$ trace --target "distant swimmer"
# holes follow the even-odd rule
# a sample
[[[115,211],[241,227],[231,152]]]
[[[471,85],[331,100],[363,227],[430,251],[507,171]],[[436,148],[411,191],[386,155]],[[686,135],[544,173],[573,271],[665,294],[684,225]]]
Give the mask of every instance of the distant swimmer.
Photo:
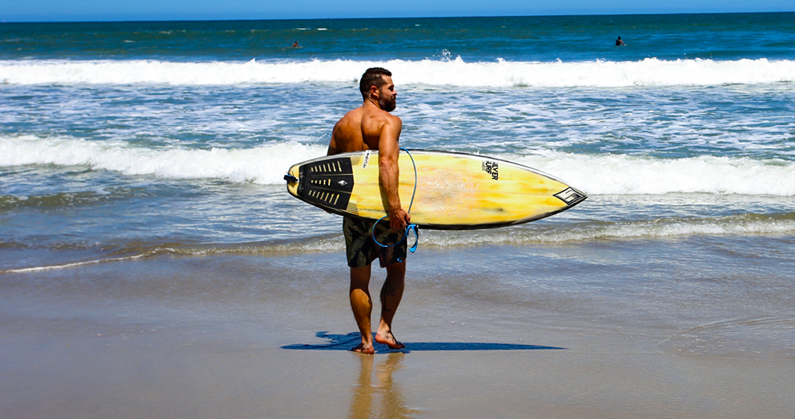
[[[620,35],[616,41],[615,45],[618,46],[626,46],[626,45],[622,40]]]
[[[294,48],[300,48],[299,44],[296,40],[292,46]]]

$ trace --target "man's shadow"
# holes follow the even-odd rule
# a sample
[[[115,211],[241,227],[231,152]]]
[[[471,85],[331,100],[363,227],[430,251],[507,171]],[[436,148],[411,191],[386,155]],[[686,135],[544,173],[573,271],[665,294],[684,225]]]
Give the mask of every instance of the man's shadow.
[[[491,343],[485,342],[402,342],[407,346],[403,349],[393,350],[385,345],[379,344],[374,342],[376,353],[400,352],[405,353],[427,351],[484,351],[507,350],[562,350],[567,348],[524,344]],[[294,344],[282,346],[281,349],[300,350],[328,350],[347,351],[358,344],[360,340],[360,334],[356,332],[345,334],[331,334],[325,331],[315,333],[318,338],[326,339],[328,342],[317,344]]]

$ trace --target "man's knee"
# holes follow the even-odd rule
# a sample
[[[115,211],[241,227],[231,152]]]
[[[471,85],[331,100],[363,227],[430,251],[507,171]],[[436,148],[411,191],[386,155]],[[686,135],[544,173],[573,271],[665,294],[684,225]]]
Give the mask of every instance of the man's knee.
[[[364,267],[354,268],[350,268],[350,276],[351,288],[367,287],[368,286],[371,274],[370,265]]]
[[[387,280],[400,281],[404,280],[406,270],[406,266],[405,261],[402,262],[394,263],[386,267],[387,273]]]

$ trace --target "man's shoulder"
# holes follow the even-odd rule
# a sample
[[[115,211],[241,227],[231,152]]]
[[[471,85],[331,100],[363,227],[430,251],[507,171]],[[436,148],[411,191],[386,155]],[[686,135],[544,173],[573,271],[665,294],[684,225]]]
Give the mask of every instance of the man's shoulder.
[[[360,108],[356,108],[348,112],[342,117],[338,120],[334,127],[334,131],[342,129],[350,129],[346,127],[348,127],[357,125],[361,124],[362,118],[362,113]]]
[[[355,121],[360,120],[363,114],[363,109],[360,107],[351,110],[346,113],[340,120],[341,121]]]
[[[337,122],[336,126],[352,124],[370,126],[374,123],[377,125],[382,127],[388,125],[393,126],[395,125],[402,126],[402,121],[400,117],[393,115],[386,111],[379,109],[374,109],[356,108],[347,113]]]
[[[366,117],[374,121],[385,124],[402,124],[402,121],[399,117],[381,109],[373,109],[366,112]]]
[[[387,112],[386,113],[387,116],[391,122],[399,123],[403,123],[402,122],[401,118],[397,116]]]

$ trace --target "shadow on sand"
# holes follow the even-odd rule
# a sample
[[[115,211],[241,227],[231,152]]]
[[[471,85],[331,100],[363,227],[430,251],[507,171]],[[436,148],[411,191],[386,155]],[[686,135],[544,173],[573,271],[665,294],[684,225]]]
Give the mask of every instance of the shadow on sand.
[[[476,342],[402,342],[407,346],[403,349],[393,351],[385,345],[375,343],[376,353],[383,353],[396,352],[409,353],[413,351],[481,351],[510,350],[561,350],[566,349],[559,347],[519,344],[492,343]],[[358,344],[360,337],[358,332],[346,334],[331,334],[324,331],[315,333],[317,337],[327,339],[328,343],[318,344],[295,344],[282,346],[282,349],[301,350],[342,350],[347,351]]]

